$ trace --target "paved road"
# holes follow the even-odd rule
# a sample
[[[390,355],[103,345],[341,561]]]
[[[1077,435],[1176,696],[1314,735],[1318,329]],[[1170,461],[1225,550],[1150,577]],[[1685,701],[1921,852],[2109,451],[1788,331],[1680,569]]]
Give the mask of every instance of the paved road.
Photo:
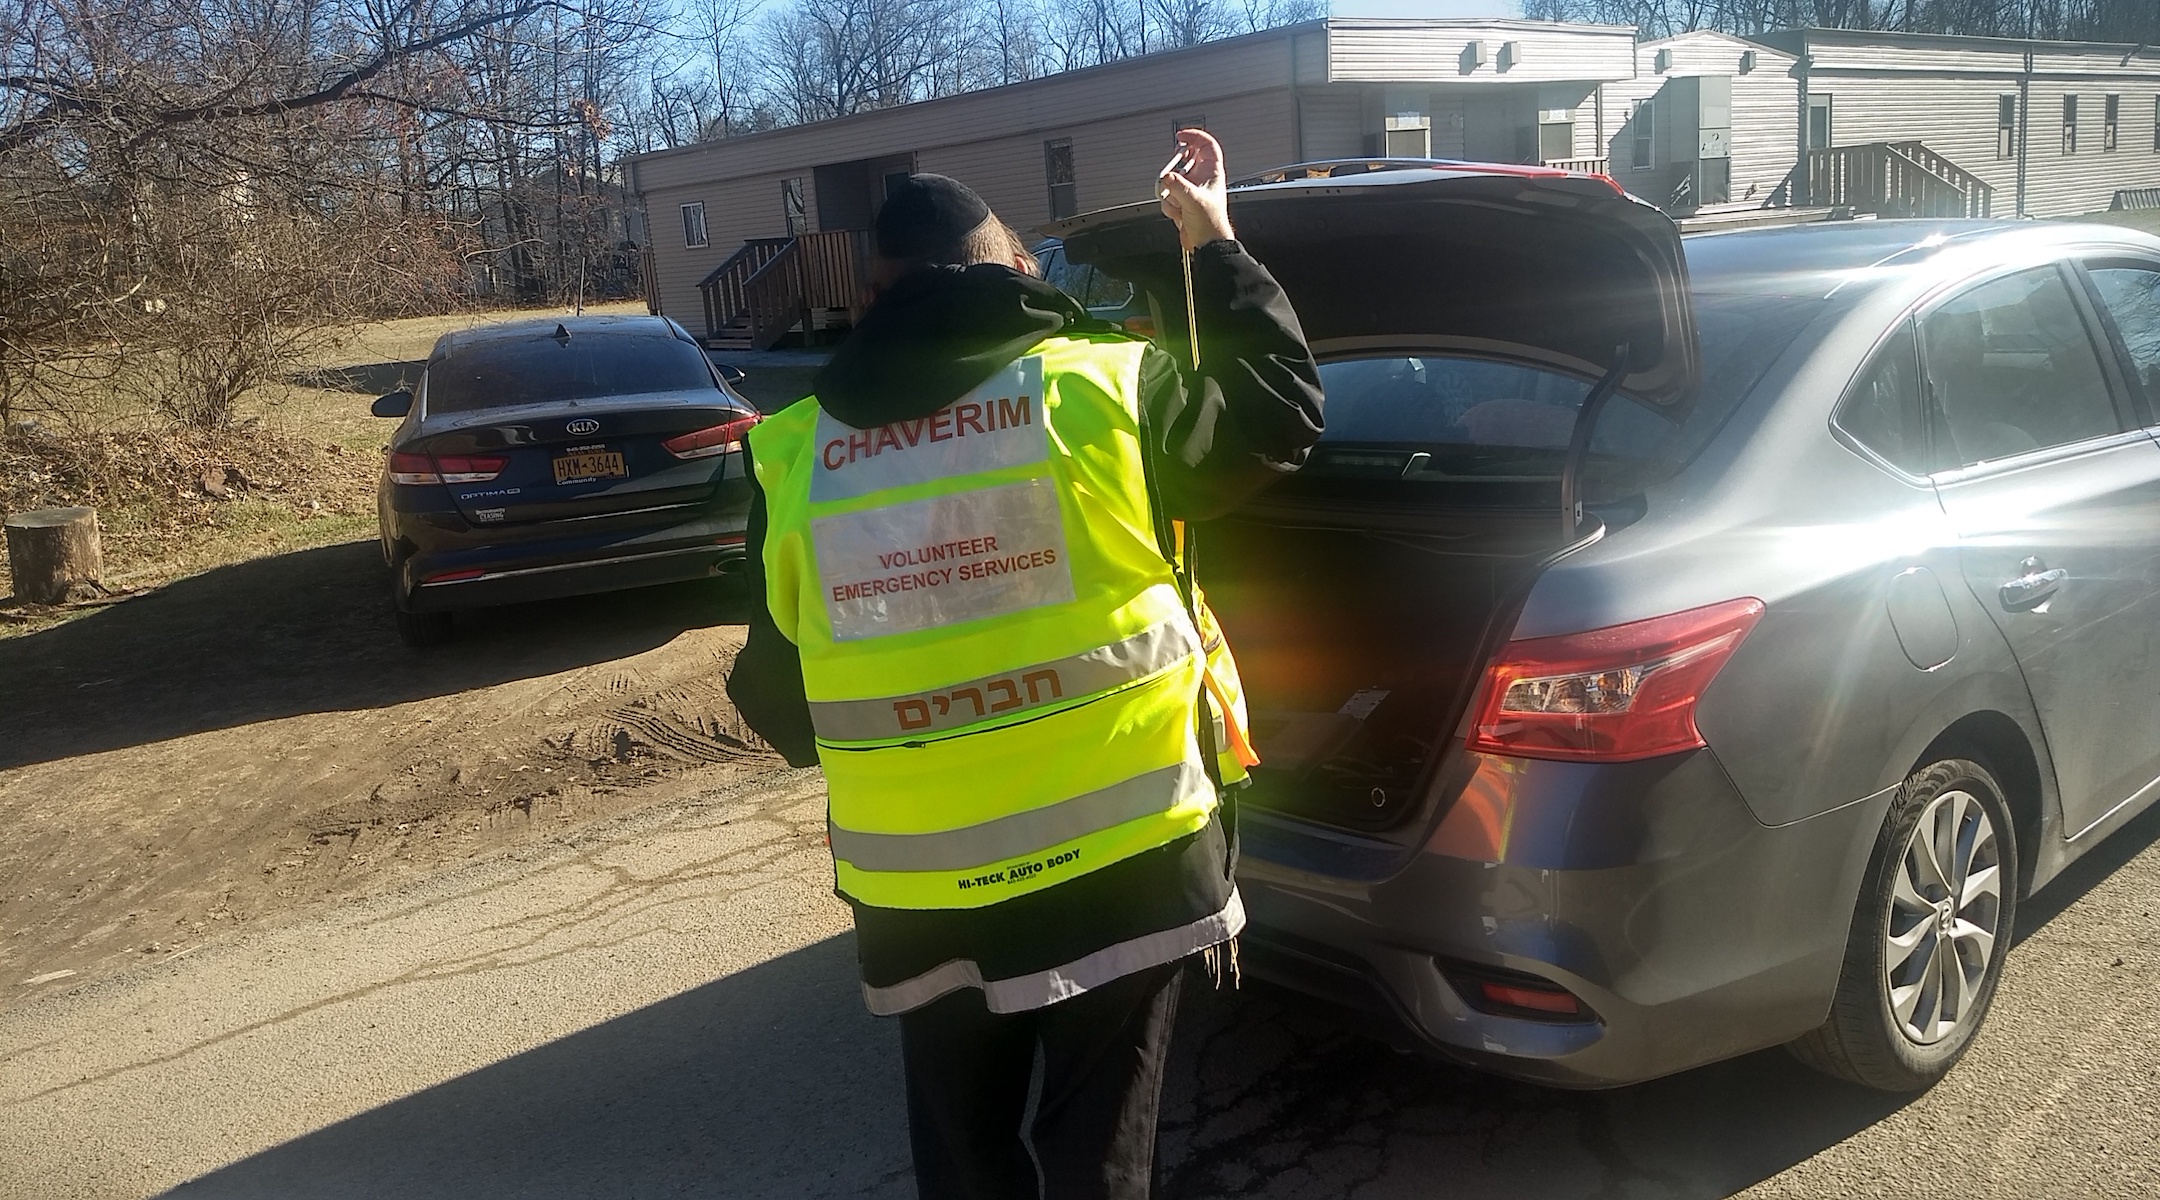
[[[910,1195],[892,1028],[864,1016],[853,991],[846,913],[828,894],[817,775],[793,773],[641,812],[560,843],[526,848],[378,900],[302,917],[71,992],[51,992],[0,1012],[0,1196],[45,1199],[122,1196],[455,1198],[588,1196],[901,1197]],[[1598,1094],[1552,1092],[1426,1064],[1362,1040],[1290,998],[1251,986],[1234,996],[1192,989],[1164,1123],[1167,1197],[1507,1197],[2148,1196],[2160,1194],[2160,921],[2160,816],[2135,826],[2097,863],[2036,904],[1989,1033],[1965,1067],[1931,1094],[1903,1104],[1822,1081],[1773,1052],[1642,1087]]]

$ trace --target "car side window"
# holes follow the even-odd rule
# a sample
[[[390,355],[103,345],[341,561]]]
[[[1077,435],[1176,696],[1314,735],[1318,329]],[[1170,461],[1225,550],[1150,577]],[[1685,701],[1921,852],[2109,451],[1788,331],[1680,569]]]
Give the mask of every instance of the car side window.
[[[2122,426],[2095,348],[2062,274],[2052,266],[2001,277],[1972,288],[1923,317],[1921,336],[1926,376],[1946,438],[1948,457],[1965,466],[2119,432]]]
[[[2088,271],[2122,339],[2149,400],[2160,402],[2160,267],[2109,264],[2089,266]]]
[[[1933,467],[1927,446],[1925,412],[1918,362],[1918,344],[1911,320],[1904,321],[1882,347],[1838,408],[1835,421],[1845,432],[1895,466],[1916,474],[1925,474]]]

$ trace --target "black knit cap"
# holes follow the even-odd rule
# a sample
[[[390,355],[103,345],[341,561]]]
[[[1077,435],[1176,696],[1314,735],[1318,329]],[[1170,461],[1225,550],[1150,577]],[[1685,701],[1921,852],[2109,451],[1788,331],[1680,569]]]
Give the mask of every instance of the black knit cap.
[[[935,174],[915,174],[891,190],[873,223],[877,252],[886,258],[906,260],[934,257],[952,248],[991,215],[991,209],[972,189],[952,178]]]

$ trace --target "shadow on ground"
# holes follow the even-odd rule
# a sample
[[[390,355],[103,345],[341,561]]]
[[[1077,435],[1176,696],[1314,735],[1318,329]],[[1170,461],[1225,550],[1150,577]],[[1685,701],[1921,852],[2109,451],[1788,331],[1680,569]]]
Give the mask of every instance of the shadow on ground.
[[[910,1197],[895,1026],[865,1016],[858,999],[851,938],[835,937],[270,1149],[175,1190],[181,1198],[360,1197],[477,1200],[499,1196]],[[1600,1197],[1726,1197],[1867,1129],[1907,1101],[1831,1082],[1775,1049],[1636,1087],[1587,1094],[1538,1088],[1400,1054],[1364,1037],[1334,1012],[1265,985],[1212,992],[1197,973],[1189,981],[1162,1123],[1159,1195],[1169,1200],[1447,1197],[1451,1200]],[[2028,935],[2160,836],[2159,809],[2134,822],[2025,910]]]
[[[291,1141],[174,1190],[175,1198],[383,1197],[435,1200],[606,1195],[790,1198],[911,1196],[894,1027],[865,1016],[856,993],[850,939],[834,938]],[[1406,1196],[1726,1196],[1866,1127],[1897,1104],[1814,1077],[1779,1054],[1760,1055],[1642,1087],[1598,1094],[1549,1091],[1407,1057],[1361,1038],[1297,999],[1263,987],[1211,994],[1195,976],[1190,985],[1163,1123],[1163,1198]]]
[[[809,1197],[910,1194],[894,1031],[865,1013],[854,980],[853,939],[837,936],[276,1147],[174,1190],[174,1197],[472,1200],[494,1197],[659,1196]]]
[[[748,609],[741,587],[725,579],[484,610],[462,616],[458,641],[427,652],[410,651],[396,637],[387,595],[387,575],[374,542],[367,540],[290,553],[219,568],[43,631],[0,640],[0,770],[304,713],[379,707],[620,658],[662,645],[687,629],[746,620]]]

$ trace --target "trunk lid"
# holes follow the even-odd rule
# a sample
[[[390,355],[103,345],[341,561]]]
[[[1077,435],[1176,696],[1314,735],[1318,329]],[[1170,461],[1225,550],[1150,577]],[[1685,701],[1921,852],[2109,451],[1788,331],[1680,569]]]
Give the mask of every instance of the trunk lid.
[[[1316,164],[1284,169],[1232,188],[1229,209],[1240,240],[1282,283],[1319,358],[1379,348],[1446,351],[1527,362],[1591,381],[1613,367],[1616,346],[1629,348],[1622,393],[1673,415],[1686,411],[1700,382],[1700,356],[1679,231],[1670,219],[1605,178],[1536,167],[1424,161]],[[1136,283],[1154,298],[1172,349],[1183,347],[1183,288],[1174,229],[1153,202],[1102,210],[1047,226],[1071,259]]]
[[[1249,797],[1256,806],[1398,840],[1451,804],[1466,775],[1462,719],[1523,598],[1547,565],[1630,515],[1607,507],[1579,527],[1558,512],[1582,472],[1605,498],[1638,496],[1647,481],[1672,469],[1672,446],[1701,386],[1701,352],[1678,230],[1667,217],[1603,179],[1539,168],[1425,162],[1334,164],[1289,169],[1230,192],[1239,238],[1285,287],[1321,366],[1329,429],[1304,469],[1197,533],[1198,573],[1238,655],[1262,760]],[[1073,260],[1133,281],[1150,294],[1170,351],[1184,356],[1184,284],[1173,228],[1151,203],[1089,214],[1052,227]],[[1594,383],[1611,373],[1624,346],[1619,394],[1636,402],[1583,415]]]

